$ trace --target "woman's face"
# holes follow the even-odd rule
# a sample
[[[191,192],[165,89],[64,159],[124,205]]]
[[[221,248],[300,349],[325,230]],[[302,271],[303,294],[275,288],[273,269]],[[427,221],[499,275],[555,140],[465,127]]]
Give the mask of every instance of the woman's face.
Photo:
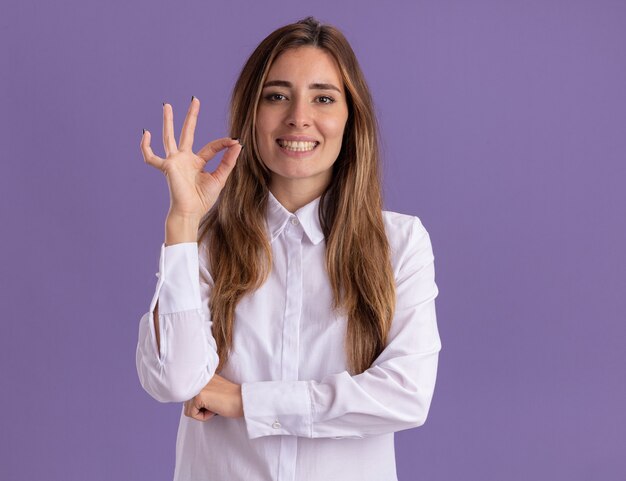
[[[271,172],[270,188],[274,193],[278,190],[296,195],[321,194],[331,180],[332,166],[340,152],[344,130],[348,116],[348,106],[338,65],[330,54],[317,47],[306,46],[287,50],[276,59],[270,68],[260,99],[257,112],[256,137],[261,159]]]

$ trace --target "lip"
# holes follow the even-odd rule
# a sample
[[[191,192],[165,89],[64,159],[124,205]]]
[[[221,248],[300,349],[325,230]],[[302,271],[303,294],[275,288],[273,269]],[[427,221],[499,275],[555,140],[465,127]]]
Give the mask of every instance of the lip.
[[[314,138],[309,136],[299,135],[286,135],[284,136],[279,137],[275,140],[299,141],[317,142],[320,143]]]
[[[310,156],[314,154],[321,143],[309,137],[297,136],[284,136],[276,139],[276,144],[282,153],[287,156],[294,158],[302,158]],[[312,150],[306,151],[295,151],[286,149],[281,146],[278,142],[279,140],[302,141],[316,142],[315,146]],[[298,137],[300,138],[293,138]]]

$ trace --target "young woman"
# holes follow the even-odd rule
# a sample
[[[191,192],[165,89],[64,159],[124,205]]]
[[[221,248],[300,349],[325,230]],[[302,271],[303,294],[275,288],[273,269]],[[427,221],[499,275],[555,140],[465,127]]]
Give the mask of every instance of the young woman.
[[[395,480],[394,432],[424,424],[434,391],[440,342],[435,311],[434,259],[429,236],[418,217],[382,210],[377,126],[369,90],[351,47],[341,32],[310,17],[277,30],[264,39],[248,59],[234,88],[231,103],[230,138],[215,139],[195,154],[192,149],[200,102],[193,97],[177,145],[174,136],[172,106],[163,104],[163,135],[166,158],[157,157],[150,148],[151,132],[145,131],[140,145],[145,161],[165,173],[171,198],[161,252],[157,287],[148,312],[141,318],[136,360],[140,383],[159,402],[184,402],[177,439],[175,480]],[[204,172],[205,165],[218,151],[226,151],[215,172]]]

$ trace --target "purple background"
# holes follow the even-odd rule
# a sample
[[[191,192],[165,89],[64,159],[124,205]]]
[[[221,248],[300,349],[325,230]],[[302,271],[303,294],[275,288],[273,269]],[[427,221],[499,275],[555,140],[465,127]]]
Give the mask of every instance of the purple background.
[[[369,6],[360,1],[272,2],[31,2],[3,2],[0,29],[2,67],[0,99],[2,270],[0,479],[7,480],[170,480],[180,405],[157,403],[140,388],[134,362],[138,323],[152,296],[169,197],[164,176],[143,162],[139,147],[142,127],[153,131],[153,150],[161,156],[162,101],[173,104],[177,138],[191,94],[202,101],[195,148],[223,134],[230,90],[246,56],[272,29],[311,14],[342,29],[357,53],[373,93],[384,139],[386,208],[419,216],[431,234],[436,258],[439,327],[442,340],[438,384],[426,425],[396,434],[399,480],[626,480],[625,283],[626,5],[623,1],[425,1]]]

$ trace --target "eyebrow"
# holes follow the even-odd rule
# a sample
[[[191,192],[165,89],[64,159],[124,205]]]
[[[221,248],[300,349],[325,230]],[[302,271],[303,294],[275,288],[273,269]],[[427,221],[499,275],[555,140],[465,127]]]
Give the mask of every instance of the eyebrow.
[[[313,83],[309,85],[309,89],[324,90],[333,90],[341,92],[339,88],[332,84],[328,83]],[[284,87],[291,88],[294,86],[291,82],[283,80],[273,80],[265,83],[263,87],[264,88],[275,86],[279,86]]]

